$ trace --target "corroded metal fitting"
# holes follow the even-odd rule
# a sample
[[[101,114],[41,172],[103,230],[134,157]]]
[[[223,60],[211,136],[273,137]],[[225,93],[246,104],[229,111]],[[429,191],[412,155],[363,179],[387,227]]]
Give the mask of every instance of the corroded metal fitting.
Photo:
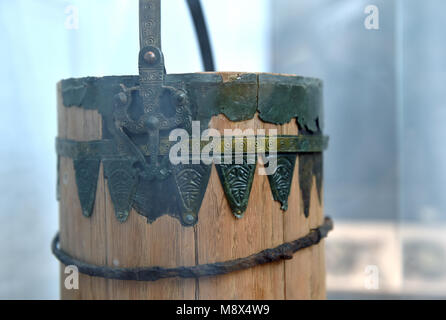
[[[139,76],[69,79],[62,82],[63,106],[97,110],[102,117],[103,124],[102,141],[79,142],[63,139],[57,139],[57,151],[59,156],[73,159],[77,186],[83,214],[88,217],[93,213],[98,176],[102,162],[117,220],[125,223],[132,208],[152,222],[161,216],[167,214],[179,219],[184,226],[194,226],[198,221],[198,214],[209,181],[212,165],[207,163],[173,165],[168,159],[172,144],[167,137],[173,129],[182,129],[191,134],[192,121],[199,121],[201,133],[207,129],[212,117],[222,114],[232,121],[244,121],[253,119],[256,113],[263,122],[280,125],[296,120],[300,131],[298,136],[277,136],[277,148],[274,155],[277,161],[277,171],[268,176],[273,197],[280,203],[283,210],[287,210],[294,169],[298,156],[299,180],[305,215],[309,214],[312,183],[314,176],[320,198],[322,181],[322,151],[327,147],[328,139],[322,132],[323,127],[322,82],[318,79],[267,74],[243,73],[228,81],[218,73],[176,74],[166,74],[160,36],[160,0],[140,0],[140,31]],[[230,137],[232,147],[242,142],[243,160],[240,164],[215,163],[218,174],[233,213],[237,218],[242,218],[247,208],[258,157],[257,153],[269,153],[269,137],[263,137],[264,141],[255,148],[254,163],[249,163],[246,138]],[[225,154],[225,146],[222,142],[219,150]],[[194,148],[191,144],[189,153],[194,154]],[[204,146],[201,142],[197,150],[201,151]]]

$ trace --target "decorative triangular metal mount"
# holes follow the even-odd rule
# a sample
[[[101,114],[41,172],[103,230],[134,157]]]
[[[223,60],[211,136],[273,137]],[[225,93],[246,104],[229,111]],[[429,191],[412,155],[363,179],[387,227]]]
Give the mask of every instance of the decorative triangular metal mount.
[[[89,217],[92,215],[95,199],[98,179],[100,164],[100,160],[74,160],[73,164],[75,172],[76,183],[78,188],[78,194],[82,210],[82,212],[85,217]]]
[[[281,209],[285,211],[288,210],[288,199],[290,194],[293,176],[296,160],[297,154],[293,154],[283,155],[277,155],[277,167],[274,173],[268,176],[269,181],[273,196],[274,200],[281,202]]]
[[[239,164],[228,164],[216,165],[216,168],[225,193],[233,214],[237,218],[242,218],[247,208],[256,169],[256,162],[252,164],[248,163],[247,157],[243,157],[243,163]]]

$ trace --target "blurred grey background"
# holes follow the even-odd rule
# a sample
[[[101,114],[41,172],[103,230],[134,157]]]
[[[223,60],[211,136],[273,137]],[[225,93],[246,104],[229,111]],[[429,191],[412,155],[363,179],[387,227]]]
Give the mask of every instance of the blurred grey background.
[[[325,157],[325,212],[336,220],[336,230],[327,242],[328,286],[330,298],[446,298],[446,226],[446,198],[442,195],[446,185],[445,149],[443,145],[446,134],[445,120],[446,48],[444,40],[446,2],[441,0],[228,0],[224,1],[202,0],[219,71],[256,71],[292,73],[324,79],[325,92],[325,131],[331,138]],[[0,217],[0,299],[58,299],[59,266],[50,253],[49,244],[58,227],[57,204],[55,199],[56,163],[54,140],[56,133],[56,81],[71,77],[137,74],[138,32],[138,1],[134,0],[0,0],[0,71],[0,104],[3,112],[0,127]],[[169,73],[196,72],[202,69],[198,48],[189,14],[184,0],[163,0],[163,45]]]

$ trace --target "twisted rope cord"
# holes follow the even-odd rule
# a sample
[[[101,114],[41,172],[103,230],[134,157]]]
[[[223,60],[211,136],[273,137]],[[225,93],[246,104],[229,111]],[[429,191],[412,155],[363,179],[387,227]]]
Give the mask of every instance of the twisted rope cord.
[[[323,225],[316,229],[311,230],[311,232],[305,236],[294,241],[283,244],[271,249],[267,249],[252,255],[243,258],[222,262],[185,267],[166,268],[160,267],[115,268],[90,264],[76,259],[69,255],[59,248],[59,234],[57,234],[52,242],[52,252],[61,263],[67,266],[72,265],[77,267],[80,273],[95,277],[119,280],[152,281],[168,278],[196,278],[220,275],[226,274],[281,260],[288,260],[293,258],[293,254],[300,250],[310,247],[319,243],[333,228],[333,221],[329,218],[325,218]]]

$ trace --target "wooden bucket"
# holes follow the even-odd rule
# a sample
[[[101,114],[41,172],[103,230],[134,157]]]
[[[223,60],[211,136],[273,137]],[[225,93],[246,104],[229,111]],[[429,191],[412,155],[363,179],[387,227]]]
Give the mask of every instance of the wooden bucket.
[[[180,171],[171,164],[166,165],[171,171],[167,178],[152,176],[144,170],[154,164],[147,155],[154,150],[150,143],[153,131],[139,137],[122,130],[131,140],[128,144],[121,141],[112,131],[128,124],[127,120],[120,123],[119,104],[127,105],[126,111],[140,108],[138,115],[129,118],[138,120],[151,110],[145,108],[144,90],[150,87],[140,76],[70,79],[58,83],[58,185],[60,205],[60,234],[53,244],[53,251],[62,262],[61,289],[63,299],[325,299],[325,267],[323,238],[331,227],[330,221],[324,219],[322,200],[322,152],[328,141],[322,134],[322,85],[319,80],[286,75],[243,73],[199,73],[179,75],[163,75],[163,85],[175,88],[187,95],[187,103],[177,103],[174,108],[184,104],[190,109],[190,119],[202,121],[202,129],[213,128],[225,135],[225,129],[277,130],[278,158],[276,174],[267,176],[259,174],[259,163],[254,169],[246,164],[212,165],[205,167],[182,166]],[[78,289],[66,286],[65,265],[74,265],[80,271]],[[136,159],[129,162],[132,144],[138,154],[144,154],[144,168]],[[155,143],[157,157],[167,157],[162,144]],[[145,119],[149,131],[156,127],[152,121]],[[142,49],[142,56],[147,56],[147,50]]]

